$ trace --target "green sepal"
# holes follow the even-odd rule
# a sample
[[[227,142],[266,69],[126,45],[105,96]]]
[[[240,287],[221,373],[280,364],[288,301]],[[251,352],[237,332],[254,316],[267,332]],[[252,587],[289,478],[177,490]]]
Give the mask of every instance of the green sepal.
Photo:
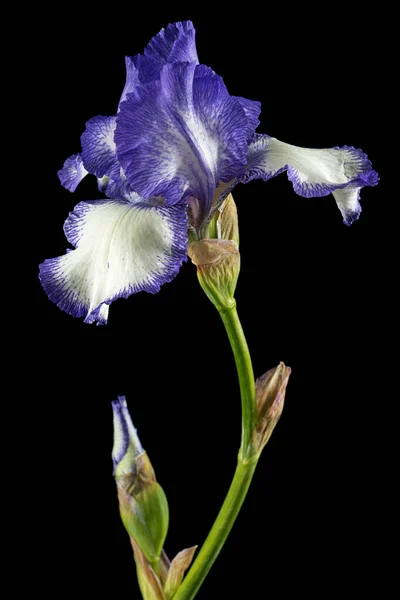
[[[201,286],[208,297],[218,310],[223,310],[235,306],[234,295],[240,269],[240,256],[237,243],[229,240],[211,239],[206,238],[188,245],[188,254],[192,261],[197,267],[197,275]]]
[[[138,493],[131,497],[125,488],[118,486],[118,491],[120,503],[120,512],[123,523],[129,535],[136,541],[146,558],[153,567],[157,569],[163,545],[167,534],[169,521],[169,512],[167,498],[161,486],[156,482],[152,482],[150,485],[146,486]]]

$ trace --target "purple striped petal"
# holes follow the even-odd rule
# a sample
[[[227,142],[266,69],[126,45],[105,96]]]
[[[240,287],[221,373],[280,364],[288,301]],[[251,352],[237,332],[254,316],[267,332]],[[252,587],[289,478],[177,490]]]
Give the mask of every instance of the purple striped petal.
[[[128,180],[127,180],[122,168],[121,169],[119,178],[113,180],[109,179],[106,186],[102,190],[108,197],[112,199],[123,200],[130,200],[132,195],[136,196],[135,194]]]
[[[137,55],[134,57],[126,57],[126,83],[123,92],[121,96],[120,103],[124,101],[129,93],[133,92],[136,86],[142,84],[146,84],[152,81],[159,79],[161,70],[164,65],[168,63],[181,62],[193,62],[199,64],[195,43],[195,30],[191,21],[169,24],[166,29],[162,29],[149,43],[146,47],[143,55]]]
[[[114,467],[114,474],[116,468],[121,462],[126,455],[130,445],[132,449],[132,459],[139,455],[144,451],[129,413],[125,397],[120,395],[117,400],[112,402],[113,416],[114,442],[112,452],[112,456]],[[129,465],[127,460],[127,467],[131,466],[132,471],[134,468],[134,464]]]
[[[121,106],[117,121],[115,136],[118,158],[132,187],[143,197],[163,196],[169,205],[185,200],[191,204],[200,222],[207,216],[213,200],[215,189],[219,181],[225,182],[242,175],[246,160],[249,134],[253,132],[253,118],[248,118],[240,102],[229,94],[222,79],[205,66],[192,63],[177,63],[163,67],[159,80],[136,89]]]
[[[172,280],[178,272],[182,263],[186,259],[187,237],[187,220],[185,207],[181,205],[170,207],[161,206],[157,199],[152,204],[143,202],[136,196],[131,202],[114,200],[83,202],[77,205],[66,221],[64,228],[68,241],[77,248],[62,256],[46,260],[40,267],[40,279],[49,298],[63,310],[75,317],[84,317],[86,322],[107,323],[109,303],[120,297],[127,298],[132,294],[142,290],[152,293],[158,292],[161,285]]]
[[[62,185],[71,192],[74,192],[80,182],[88,173],[83,164],[82,158],[80,154],[76,154],[66,159],[62,169],[58,171],[58,176]]]
[[[255,101],[240,97],[236,97],[237,100],[241,105],[245,112],[246,116],[248,120],[249,129],[249,133],[248,142],[250,142],[254,136],[254,132],[260,123],[259,117],[261,110],[261,104],[259,101]]]
[[[192,21],[185,21],[171,24],[164,28],[149,42],[144,51],[144,55],[155,60],[160,63],[164,64],[182,61],[199,63],[195,42],[195,30]]]
[[[84,165],[88,172],[95,175],[99,178],[106,176],[115,179],[119,178],[120,170],[120,166],[117,159],[114,138],[114,134],[116,123],[116,116],[111,117],[97,116],[89,120],[86,124],[86,131],[81,135],[82,153],[82,158]]]
[[[365,186],[375,186],[379,179],[378,175],[373,169],[368,157],[361,150],[346,146],[327,149],[312,149],[302,148],[281,142],[266,135],[256,135],[249,148],[245,175],[241,179],[245,184],[255,178],[260,178],[267,180],[281,173],[286,171],[296,193],[304,197],[325,196],[332,193],[342,214],[345,224],[349,225],[358,218],[361,211],[359,200],[360,189]]]
[[[125,57],[126,73],[126,80],[125,85],[123,91],[121,95],[120,102],[121,104],[125,100],[127,95],[132,92],[139,83],[139,74],[133,59],[132,57]]]

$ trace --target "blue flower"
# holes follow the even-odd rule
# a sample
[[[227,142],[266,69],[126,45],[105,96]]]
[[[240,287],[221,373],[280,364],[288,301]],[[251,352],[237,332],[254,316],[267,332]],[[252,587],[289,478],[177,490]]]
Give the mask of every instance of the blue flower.
[[[85,322],[106,323],[110,303],[117,298],[126,297],[138,291],[158,292],[162,284],[175,278],[186,256],[188,226],[199,239],[206,236],[207,226],[214,213],[237,183],[246,183],[255,178],[268,179],[286,171],[296,193],[304,197],[333,195],[347,226],[357,219],[361,211],[359,196],[361,187],[376,185],[378,177],[363,151],[348,146],[321,150],[299,148],[255,132],[261,107],[258,102],[230,95],[222,79],[207,66],[199,64],[195,44],[195,32],[191,22],[171,24],[151,40],[141,55],[126,58],[126,82],[114,117],[97,116],[88,121],[81,139],[82,152],[67,159],[59,174],[62,185],[73,192],[86,174],[96,175],[99,188],[110,199],[79,203],[69,216],[64,227],[67,239],[76,248],[63,256],[46,260],[41,266],[41,282],[50,299],[73,316],[85,317]]]

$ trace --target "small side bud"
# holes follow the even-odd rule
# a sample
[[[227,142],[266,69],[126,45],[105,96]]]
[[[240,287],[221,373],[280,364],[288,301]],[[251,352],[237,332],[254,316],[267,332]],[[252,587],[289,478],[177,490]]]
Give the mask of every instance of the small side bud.
[[[189,567],[192,561],[195,552],[198,546],[193,546],[195,547],[188,548],[178,553],[171,563],[164,588],[164,592],[167,600],[171,600],[179,587],[186,571]]]
[[[253,442],[259,454],[268,441],[283,411],[286,389],[291,371],[290,367],[285,366],[282,361],[277,367],[271,369],[262,376],[256,380],[257,423],[253,436]]]
[[[128,533],[138,546],[152,567],[157,571],[163,546],[167,534],[169,518],[168,503],[164,492],[156,480],[154,471],[146,452],[144,451],[132,422],[124,396],[112,403],[114,415],[114,445],[112,454],[114,465],[114,474],[117,486],[121,519]]]
[[[236,241],[215,239],[203,239],[188,245],[188,254],[192,261],[197,267],[197,273],[200,284],[206,294],[219,311],[225,308],[230,308],[235,305],[234,294],[240,269],[240,256],[238,246]]]
[[[224,239],[234,241],[239,245],[239,237],[238,218],[237,209],[232,194],[229,194],[228,196],[219,208],[217,212],[217,222],[216,220],[217,235],[218,239]]]

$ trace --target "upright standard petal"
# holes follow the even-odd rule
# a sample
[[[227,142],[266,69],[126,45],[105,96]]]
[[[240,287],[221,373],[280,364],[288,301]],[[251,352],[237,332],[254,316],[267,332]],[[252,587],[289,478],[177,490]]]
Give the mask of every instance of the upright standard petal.
[[[74,192],[80,182],[88,173],[86,169],[83,164],[82,158],[80,154],[75,154],[70,157],[65,161],[62,169],[58,171],[58,176],[62,185],[67,189],[72,192]]]
[[[180,62],[193,62],[198,65],[198,60],[195,42],[195,30],[191,21],[169,24],[166,29],[162,29],[149,43],[146,47],[143,55],[137,55],[133,57],[126,57],[126,83],[120,100],[120,104],[124,101],[129,93],[133,92],[136,86],[142,84],[147,84],[158,79],[163,66],[168,63]]]
[[[164,28],[149,42],[144,51],[144,55],[155,60],[160,63],[164,64],[181,61],[193,62],[198,63],[198,59],[195,41],[195,30],[192,21],[186,21],[169,24],[164,30]]]
[[[218,181],[226,182],[243,174],[246,161],[249,133],[253,130],[254,117],[249,118],[241,104],[236,98],[230,96],[221,78],[206,66],[189,63],[177,63],[163,67],[159,80],[136,89],[121,106],[114,138],[117,146],[117,156],[133,188],[144,197],[163,196],[171,206],[183,199],[191,204],[197,225],[201,223],[209,213]]]
[[[62,256],[46,260],[40,267],[40,279],[49,298],[63,310],[76,317],[85,317],[85,322],[107,323],[109,304],[119,297],[127,298],[132,294],[142,290],[152,293],[158,292],[162,284],[170,281],[176,276],[182,263],[186,259],[187,237],[187,220],[185,206],[168,207],[141,201],[137,196],[130,201],[111,200],[84,202],[78,204],[65,222],[64,228],[68,241],[77,248]]]
[[[108,176],[113,179],[118,178],[120,173],[120,166],[117,159],[116,152],[116,147],[114,141],[114,134],[116,123],[116,116],[107,117],[101,116],[95,116],[86,123],[86,131],[81,135],[82,153],[82,158],[84,165],[88,172],[100,178],[104,176]]]
[[[267,180],[286,170],[296,193],[304,197],[325,196],[332,193],[342,214],[345,224],[349,225],[358,218],[361,211],[359,200],[360,189],[365,186],[375,186],[379,179],[378,175],[373,169],[368,157],[361,150],[346,146],[327,149],[312,149],[302,148],[281,142],[266,135],[256,135],[249,147],[245,176],[240,179],[245,183],[255,178],[260,178]]]
[[[121,104],[125,100],[128,94],[132,92],[139,83],[139,77],[138,70],[136,66],[132,57],[125,57],[126,73],[126,78],[125,85],[123,91],[121,95],[120,102]]]

